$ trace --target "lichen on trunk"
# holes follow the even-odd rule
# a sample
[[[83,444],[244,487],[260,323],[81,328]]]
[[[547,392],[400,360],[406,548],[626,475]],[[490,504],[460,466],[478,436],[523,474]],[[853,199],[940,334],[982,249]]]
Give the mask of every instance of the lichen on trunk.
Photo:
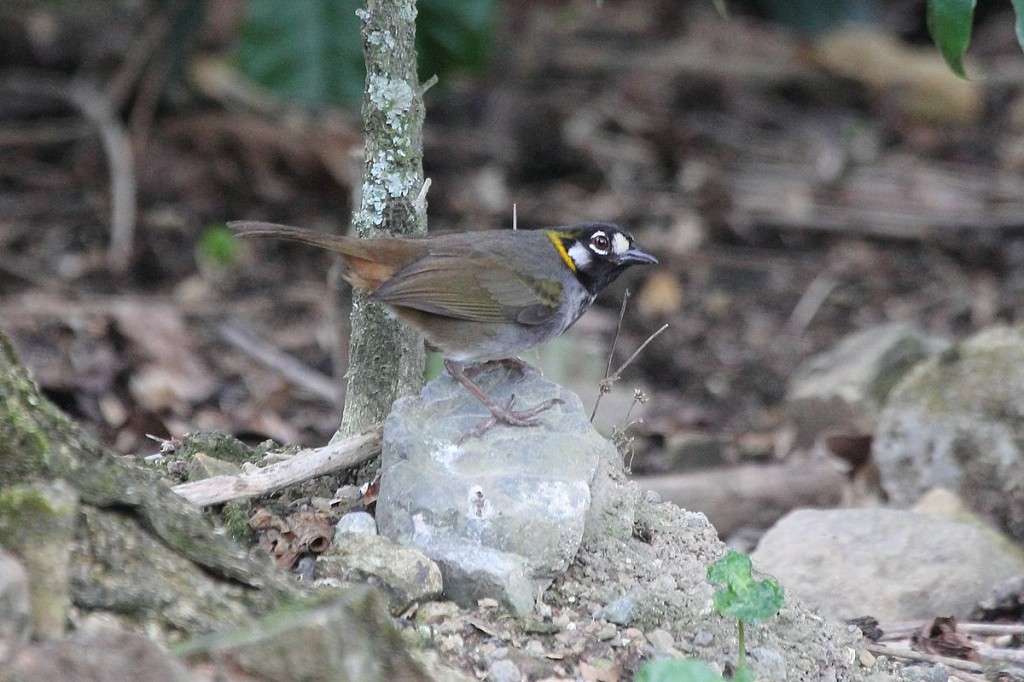
[[[352,220],[360,237],[388,234],[423,234],[426,230],[425,202],[419,198],[424,184],[422,165],[422,131],[424,108],[421,89],[417,76],[415,45],[415,0],[368,0],[365,10],[360,11],[367,71],[363,105],[365,140],[364,174],[360,204]],[[339,436],[356,434],[383,420],[396,398],[416,392],[422,384],[425,355],[422,341],[418,334],[389,315],[383,307],[370,301],[359,291],[353,295],[351,343],[345,409]]]

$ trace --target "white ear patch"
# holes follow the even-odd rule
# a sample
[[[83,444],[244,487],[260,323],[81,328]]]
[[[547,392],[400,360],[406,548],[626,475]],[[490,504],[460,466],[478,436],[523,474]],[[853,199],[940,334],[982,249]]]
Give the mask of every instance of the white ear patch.
[[[577,270],[588,267],[592,259],[592,255],[590,249],[582,243],[576,241],[567,251],[568,255],[573,262]]]
[[[620,233],[614,233],[612,241],[612,252],[620,256],[630,250],[630,240],[624,235]]]

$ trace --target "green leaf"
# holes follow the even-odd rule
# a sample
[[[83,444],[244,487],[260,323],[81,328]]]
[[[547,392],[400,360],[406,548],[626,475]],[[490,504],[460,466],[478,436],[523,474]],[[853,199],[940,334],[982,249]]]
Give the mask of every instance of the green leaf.
[[[735,551],[731,551],[723,557],[709,566],[707,574],[709,582],[716,585],[725,585],[722,589],[716,590],[713,595],[713,604],[720,614],[737,618],[746,622],[757,622],[765,620],[776,614],[781,607],[784,599],[783,587],[775,579],[769,576],[759,581],[753,579],[751,561],[747,555]]]
[[[1012,0],[1012,4],[1016,18],[1015,23],[1016,35],[1018,43],[1024,50],[1024,0]]]
[[[237,260],[238,252],[238,241],[235,235],[223,225],[216,225],[205,229],[200,237],[199,248],[200,257],[206,261],[220,267],[229,266]]]
[[[496,0],[418,0],[417,5],[417,50],[420,79],[426,80],[435,75],[442,76],[455,71],[477,71],[486,66],[493,40],[496,18]]]
[[[695,660],[663,659],[657,659],[646,662],[637,672],[633,682],[723,682],[723,678],[704,662]]]
[[[959,76],[967,78],[962,61],[970,41],[974,11],[976,0],[927,0],[927,23],[929,31],[950,69]],[[1020,19],[1018,12],[1018,27]]]
[[[310,104],[333,104],[359,102],[364,88],[364,71],[360,22],[355,13],[362,4],[357,0],[302,0],[298,2],[281,2],[277,0],[247,0],[241,40],[237,53],[240,69],[252,80],[279,95]]]

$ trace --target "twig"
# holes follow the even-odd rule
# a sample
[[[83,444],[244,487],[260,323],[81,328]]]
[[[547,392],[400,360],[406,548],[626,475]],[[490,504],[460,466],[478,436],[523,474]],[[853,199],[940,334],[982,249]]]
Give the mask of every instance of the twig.
[[[62,79],[27,73],[0,74],[0,90],[21,96],[30,95],[50,97],[69,102],[75,106],[88,121],[98,129],[107,158],[111,181],[111,224],[108,260],[114,271],[122,271],[127,267],[133,244],[136,212],[136,190],[133,153],[129,136],[106,97],[92,85],[80,80],[69,83]]]
[[[786,324],[787,330],[794,335],[802,333],[810,323],[824,302],[839,283],[827,275],[819,274],[809,285],[792,311]]]
[[[240,498],[255,497],[272,493],[285,487],[319,476],[357,465],[380,454],[382,439],[382,427],[378,425],[369,431],[319,448],[301,450],[287,460],[273,464],[252,472],[233,475],[223,475],[174,486],[171,490],[199,506],[205,506],[217,504]]]
[[[290,380],[314,394],[335,403],[338,399],[338,386],[332,379],[310,368],[293,357],[282,352],[256,337],[253,333],[231,323],[219,325],[218,330],[224,340],[243,351],[266,366],[279,372]]]
[[[964,660],[905,649],[898,649],[876,644],[867,644],[864,648],[873,654],[942,664],[953,669],[974,673],[983,673],[984,669],[980,664]]]
[[[129,263],[134,241],[136,206],[136,188],[133,151],[129,135],[110,107],[106,97],[91,85],[82,81],[75,81],[68,90],[68,97],[98,129],[107,158],[111,182],[111,224],[108,260],[110,267],[117,272],[125,271]]]
[[[613,383],[619,379],[621,374],[639,355],[653,340],[667,329],[669,325],[666,323],[661,327],[650,335],[618,369],[609,379]]]
[[[602,396],[610,391],[611,385],[607,383],[609,380],[615,349],[622,325],[628,301],[631,294],[628,288],[624,292],[619,315],[608,356],[608,360],[605,373],[599,387],[599,391],[590,419],[593,422]]]

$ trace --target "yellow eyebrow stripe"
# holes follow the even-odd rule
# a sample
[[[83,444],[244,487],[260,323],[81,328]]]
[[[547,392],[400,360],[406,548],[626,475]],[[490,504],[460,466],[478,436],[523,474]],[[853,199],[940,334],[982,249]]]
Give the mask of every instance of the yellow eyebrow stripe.
[[[546,233],[549,239],[554,245],[556,249],[564,261],[571,271],[575,272],[577,268],[573,260],[569,255],[562,242],[558,232],[554,230],[547,230]]]

